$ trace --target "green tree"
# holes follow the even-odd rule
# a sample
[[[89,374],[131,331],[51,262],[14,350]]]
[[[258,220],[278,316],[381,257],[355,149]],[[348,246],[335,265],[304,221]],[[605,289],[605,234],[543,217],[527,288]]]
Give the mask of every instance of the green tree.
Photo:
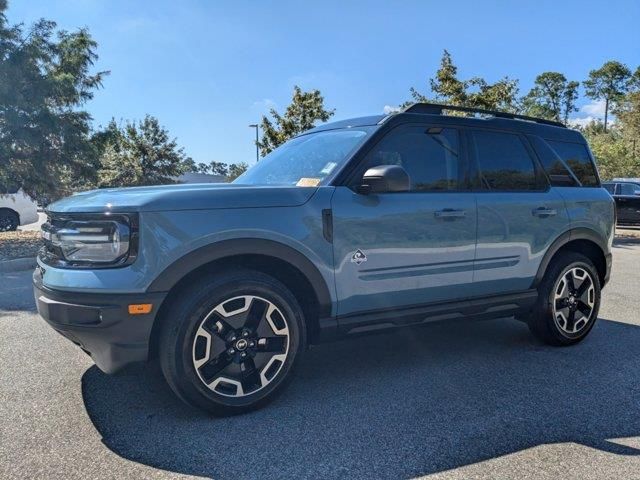
[[[304,93],[299,87],[295,85],[291,103],[286,109],[284,114],[280,115],[274,108],[269,111],[273,121],[263,115],[261,126],[263,134],[262,139],[258,144],[262,157],[291,138],[315,126],[318,121],[325,122],[334,114],[335,110],[326,110],[323,97],[318,89]]]
[[[462,106],[514,112],[517,110],[518,81],[505,77],[492,85],[479,76],[466,80],[458,79],[458,70],[449,52],[444,50],[435,78],[429,80],[430,91],[434,94],[433,99],[421,93],[415,88],[410,88],[411,101],[407,102],[402,106],[407,106],[414,102],[433,102],[457,106]]]
[[[201,162],[197,164],[196,163],[195,168],[191,169],[191,171],[207,174],[210,170],[210,165],[203,162]]]
[[[227,177],[229,181],[232,181],[239,176],[245,172],[248,168],[248,164],[244,162],[241,162],[237,164],[231,164],[229,165]]]
[[[518,111],[517,96],[519,89],[517,80],[506,77],[493,84],[489,84],[483,79],[479,77],[474,77],[467,82],[470,87],[477,91],[471,91],[468,95],[467,105],[472,107],[479,108],[516,113]]]
[[[610,129],[607,133],[603,132],[599,134],[592,134],[584,133],[597,163],[599,172],[601,177],[606,180],[618,177],[636,177],[640,168],[640,163],[638,157],[633,155],[632,146],[629,142],[625,141],[621,133],[615,129]]]
[[[229,174],[229,165],[223,162],[219,162],[213,161],[210,164],[210,172],[215,175],[228,176]]]
[[[617,123],[605,132],[603,122],[593,122],[581,130],[587,139],[597,161],[601,176],[606,179],[617,177],[637,177],[640,170],[640,147],[638,143],[640,138],[640,91],[632,91],[617,100],[613,112],[617,117]]]
[[[633,74],[630,78],[628,85],[630,91],[636,91],[640,90],[640,66],[638,66]]]
[[[91,116],[81,108],[101,85],[106,72],[90,73],[97,58],[96,51],[97,44],[85,28],[75,32],[57,31],[54,21],[41,20],[26,30],[22,24],[10,25],[6,16],[7,0],[0,0],[0,189],[19,185],[32,195],[45,194],[55,197],[65,193],[66,188],[76,188],[82,184],[95,182],[98,151],[91,139]]]
[[[579,83],[575,81],[568,81],[562,73],[556,72],[544,72],[536,77],[533,87],[528,94],[524,97],[522,102],[525,113],[534,116],[567,123],[570,114],[577,110],[576,106],[579,90]]]
[[[627,142],[631,147],[631,153],[638,162],[638,169],[634,176],[638,176],[638,172],[640,172],[640,90],[629,93],[618,102],[614,110],[615,114],[619,120],[621,133]]]
[[[109,125],[107,139],[101,158],[101,167],[99,173],[99,186],[124,186],[147,185],[174,183],[173,178],[193,169],[194,162],[186,156],[183,149],[179,148],[175,139],[171,139],[167,130],[159,124],[158,120],[148,114],[141,122],[127,122],[123,128],[119,128],[113,119]]]
[[[616,102],[622,98],[629,89],[632,76],[630,69],[625,65],[616,61],[607,61],[603,66],[598,69],[589,71],[589,78],[583,83],[587,97],[597,100],[605,100],[604,130],[607,131],[608,117],[610,109]]]
[[[458,106],[462,106],[466,105],[468,99],[467,90],[467,83],[458,79],[457,72],[457,66],[453,63],[453,59],[448,51],[444,50],[439,69],[436,72],[435,78],[428,79],[431,91],[435,94],[435,99],[440,102]],[[428,97],[421,94],[413,87],[410,91],[414,100],[418,102],[428,102]]]

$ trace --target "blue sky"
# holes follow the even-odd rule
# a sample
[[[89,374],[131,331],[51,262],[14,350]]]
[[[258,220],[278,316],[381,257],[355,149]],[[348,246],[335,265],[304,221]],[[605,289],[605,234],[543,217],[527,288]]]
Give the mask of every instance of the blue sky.
[[[482,76],[492,82],[505,75],[520,79],[521,94],[527,93],[537,73],[550,70],[563,72],[570,80],[580,80],[608,59],[617,59],[635,69],[640,63],[640,1],[603,1],[378,1],[262,2],[236,1],[10,0],[8,21],[30,23],[42,17],[54,20],[64,29],[88,27],[99,44],[97,69],[111,70],[102,88],[86,106],[99,126],[111,119],[140,119],[147,113],[156,115],[195,161],[253,162],[255,158],[254,131],[246,126],[257,121],[272,106],[281,111],[288,105],[294,84],[323,91],[327,106],[336,109],[335,119],[379,113],[408,99],[411,85],[426,92],[428,78],[434,75],[444,48],[452,53],[461,77]],[[599,116],[601,107],[581,97],[579,104],[583,109],[575,117]]]

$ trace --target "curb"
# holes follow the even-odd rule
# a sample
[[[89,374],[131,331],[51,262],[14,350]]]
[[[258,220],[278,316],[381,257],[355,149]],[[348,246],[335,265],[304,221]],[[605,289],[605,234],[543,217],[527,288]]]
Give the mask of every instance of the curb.
[[[0,273],[14,272],[32,269],[36,267],[37,264],[35,256],[34,258],[29,257],[27,258],[21,258],[10,260],[0,261]]]

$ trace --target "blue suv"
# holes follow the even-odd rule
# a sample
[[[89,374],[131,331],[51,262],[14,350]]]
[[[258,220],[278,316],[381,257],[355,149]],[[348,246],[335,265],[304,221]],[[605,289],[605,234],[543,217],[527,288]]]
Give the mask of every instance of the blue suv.
[[[156,186],[88,191],[51,204],[43,231],[45,241],[33,279],[39,314],[56,330],[87,352],[101,370],[110,374],[133,362],[157,359],[171,388],[183,401],[217,414],[233,414],[260,406],[280,392],[308,344],[396,327],[467,318],[512,317],[527,322],[534,336],[550,345],[574,345],[592,330],[598,314],[601,290],[609,278],[614,222],[614,201],[600,183],[591,153],[582,135],[555,122],[493,111],[417,103],[400,113],[354,119],[321,125],[285,143],[230,184]],[[466,116],[444,115],[452,109]]]

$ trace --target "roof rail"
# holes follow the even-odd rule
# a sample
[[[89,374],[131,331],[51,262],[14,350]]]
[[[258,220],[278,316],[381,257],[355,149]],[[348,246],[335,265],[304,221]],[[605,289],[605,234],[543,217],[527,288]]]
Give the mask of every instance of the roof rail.
[[[426,103],[415,103],[405,108],[402,112],[409,113],[416,113],[438,115],[442,115],[445,110],[484,114],[499,118],[515,119],[528,121],[543,124],[567,128],[564,124],[560,122],[534,117],[503,112],[479,108]]]

